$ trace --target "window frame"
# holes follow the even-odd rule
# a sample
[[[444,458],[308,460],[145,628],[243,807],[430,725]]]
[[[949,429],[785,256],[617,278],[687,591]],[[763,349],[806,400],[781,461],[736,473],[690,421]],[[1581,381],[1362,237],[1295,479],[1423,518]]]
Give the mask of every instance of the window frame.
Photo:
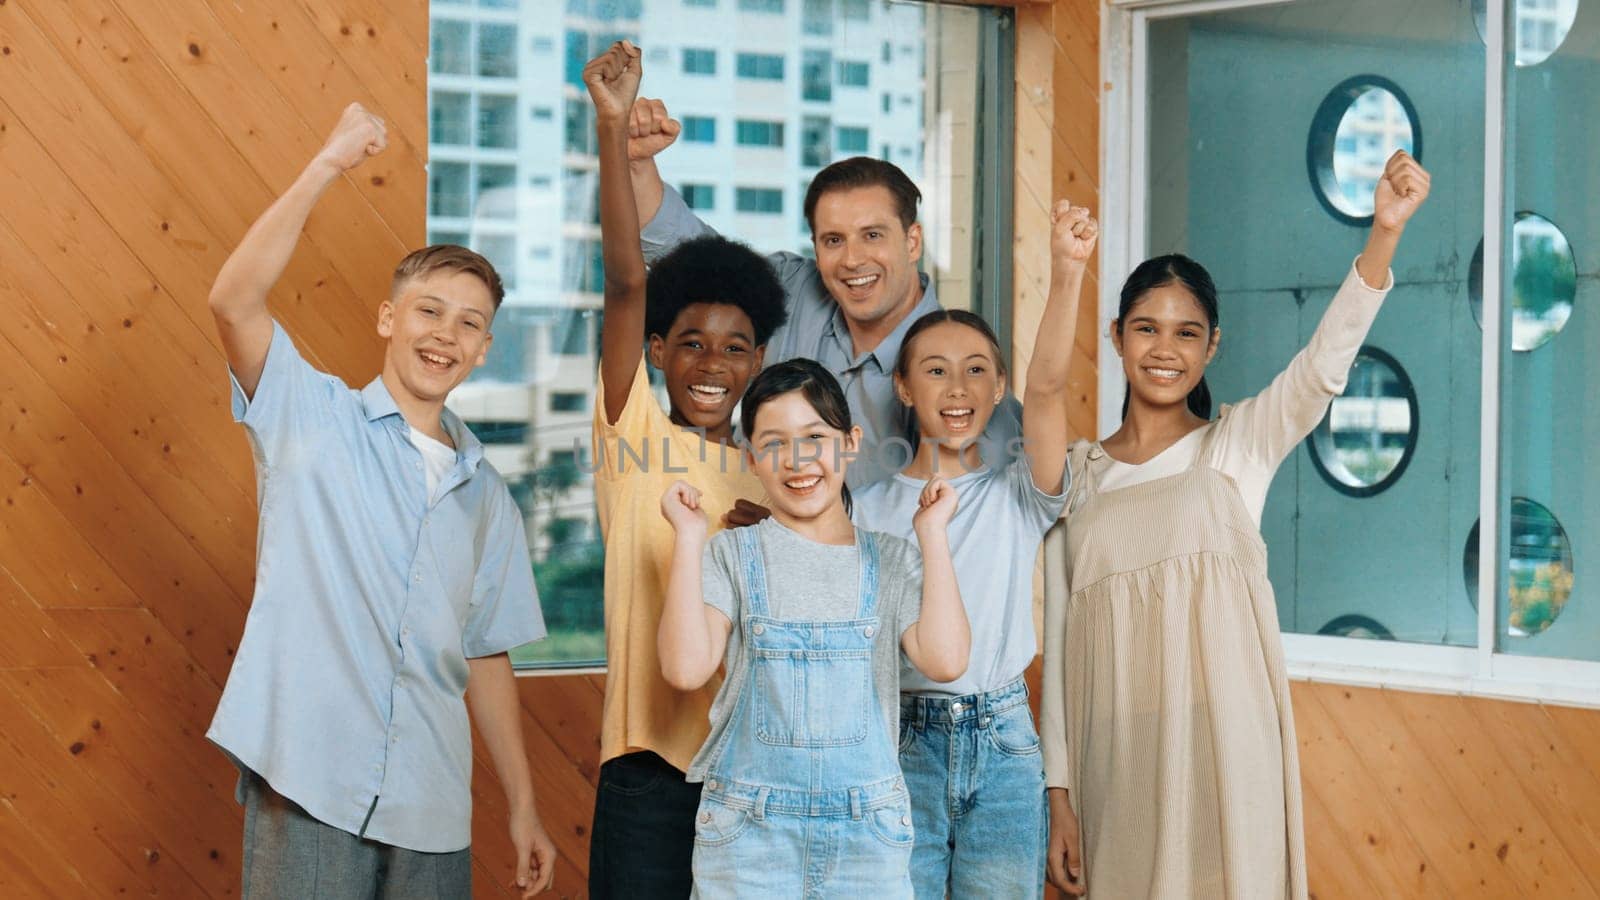
[[[1477,641],[1472,648],[1281,632],[1289,676],[1301,680],[1600,707],[1600,662],[1501,653],[1497,643],[1503,547],[1494,553],[1479,553]],[[1100,243],[1102,273],[1126,273],[1147,255],[1147,170],[1149,27],[1152,21],[1246,8],[1283,5],[1297,0],[1107,0],[1101,23],[1101,81],[1130,87],[1101,96],[1101,204],[1126,213],[1102,232]],[[1501,378],[1511,350],[1501,350],[1505,235],[1513,212],[1508,205],[1505,133],[1509,60],[1506,54],[1510,0],[1485,0],[1485,131],[1483,221],[1483,299],[1480,396],[1479,534],[1498,536],[1507,511],[1501,507]],[[1107,326],[1100,329],[1097,428],[1104,434],[1118,427],[1124,380]],[[1101,278],[1098,301],[1099,322],[1108,324],[1116,317],[1121,276]]]
[[[972,234],[972,307],[990,319],[1002,333],[1008,333],[1012,296],[1010,266],[1013,225],[1011,220],[1014,162],[1010,147],[1014,134],[1015,13],[1001,1],[975,0],[984,15],[977,20],[979,46],[975,87],[982,99],[977,105],[981,115],[973,130],[976,156],[971,192],[973,220],[991,223]],[[485,24],[517,26],[521,21],[516,8],[485,12],[473,6],[456,6],[429,4],[430,29],[441,20],[462,31],[464,58],[458,62],[459,72],[435,72],[429,64],[426,90],[430,100],[428,125],[432,128],[431,99],[433,91],[458,92],[473,96],[483,92],[519,95],[526,87],[520,83],[533,75],[519,56],[517,78],[482,75],[478,36]],[[502,221],[478,222],[473,199],[481,165],[511,164],[528,149],[504,150],[477,146],[478,116],[476,99],[468,102],[466,143],[438,146],[440,152],[431,154],[433,163],[458,167],[467,206],[460,216],[441,217],[432,212],[432,165],[424,211],[430,235],[448,233],[469,247],[479,234],[510,235]],[[567,305],[575,294],[598,293],[598,285],[580,283],[575,286],[559,285],[560,303],[537,303],[527,308],[526,339],[551,340],[549,355],[560,356],[579,341],[598,344],[597,309],[584,305]],[[563,102],[563,118],[553,123],[563,129],[557,138],[563,152],[554,176],[565,179],[576,166],[591,177],[593,173],[571,157],[594,155],[592,113],[587,103]],[[739,115],[734,115],[731,137],[719,114],[702,115],[710,134],[705,144],[730,145],[734,152],[771,151],[788,155],[797,138],[787,119],[769,120],[749,109],[750,121],[784,134],[781,143],[738,144]],[[591,224],[570,219],[562,209],[563,233],[553,246],[537,247],[563,269],[578,265],[567,258],[598,258],[595,254],[571,250],[570,243],[598,239]],[[607,672],[608,658],[514,662],[517,677],[559,676]],[[581,95],[581,86],[573,81],[566,56],[561,56],[551,70],[565,99]],[[744,0],[725,0],[741,12],[765,12],[784,17],[792,0],[755,0],[762,9],[750,9]],[[570,56],[575,50],[570,29],[564,24],[542,51]],[[764,79],[773,84],[788,83],[788,59],[808,47],[803,33],[783,49],[783,79]],[[829,50],[817,78],[832,94],[839,60]],[[684,0],[686,14],[727,8],[722,0]],[[736,61],[729,63],[717,48],[716,78],[738,78]],[[773,188],[784,208],[774,213],[751,213],[765,217],[789,218],[792,204],[785,189]],[[587,53],[608,36],[581,29]],[[588,266],[581,266],[577,279],[598,280]],[[935,103],[931,82],[923,87],[926,103]],[[736,200],[725,191],[720,203],[726,209]],[[831,121],[825,137],[831,149],[833,134]],[[549,313],[559,318],[547,321],[535,317]],[[908,53],[912,46],[901,43],[898,53]],[[691,144],[686,116],[684,142]],[[583,138],[567,144],[574,130]],[[873,64],[866,62],[870,89]],[[865,5],[869,20],[874,13],[872,4]],[[583,115],[569,115],[571,109],[585,110]],[[540,334],[541,321],[550,333]],[[802,169],[802,185],[810,183]],[[518,100],[517,113],[526,103]]]

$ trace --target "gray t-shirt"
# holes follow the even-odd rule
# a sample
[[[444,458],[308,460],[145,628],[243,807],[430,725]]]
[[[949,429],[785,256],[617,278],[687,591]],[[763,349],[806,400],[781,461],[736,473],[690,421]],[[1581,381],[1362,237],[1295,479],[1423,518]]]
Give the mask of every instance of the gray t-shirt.
[[[769,615],[780,620],[840,621],[856,618],[860,608],[861,570],[857,546],[821,544],[804,537],[778,522],[774,517],[753,526],[759,536],[767,578]],[[889,736],[898,746],[901,635],[920,618],[922,574],[921,557],[916,546],[896,536],[878,535],[879,560],[876,614],[882,622],[873,639],[873,684]],[[726,615],[733,622],[724,657],[727,676],[710,707],[710,734],[690,765],[686,779],[694,783],[705,779],[708,753],[722,736],[748,678],[747,654],[740,623],[748,601],[742,582],[736,531],[730,528],[712,537],[704,553],[702,584],[705,603]]]
[[[1020,456],[1003,469],[980,468],[948,479],[959,495],[959,505],[948,532],[958,583],[973,635],[967,673],[951,683],[934,682],[909,665],[902,672],[901,687],[905,692],[961,695],[996,690],[1022,675],[1037,653],[1033,613],[1033,571],[1043,537],[1064,506],[1067,486],[1064,479],[1062,493],[1053,496],[1036,488],[1026,454]],[[855,492],[855,522],[862,528],[902,536],[913,535],[912,522],[925,481],[898,473]]]

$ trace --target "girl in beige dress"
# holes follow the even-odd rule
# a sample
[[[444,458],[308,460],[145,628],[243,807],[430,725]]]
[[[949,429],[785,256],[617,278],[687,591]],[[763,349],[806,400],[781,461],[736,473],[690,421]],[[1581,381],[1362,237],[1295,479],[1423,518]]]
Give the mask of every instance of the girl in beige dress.
[[[1259,522],[1267,488],[1280,461],[1314,428],[1337,393],[1391,284],[1389,266],[1405,224],[1427,196],[1430,177],[1408,154],[1393,155],[1376,190],[1374,223],[1366,245],[1307,346],[1265,390],[1210,419],[1210,397],[1202,376],[1220,341],[1215,287],[1203,267],[1182,256],[1161,257],[1140,264],[1125,284],[1112,334],[1129,386],[1122,427],[1102,442],[1078,442],[1069,453],[1071,484],[1065,554],[1047,555],[1047,596],[1041,732],[1051,814],[1047,875],[1063,891],[1113,900],[1304,898],[1307,892],[1296,742],[1275,606]]]

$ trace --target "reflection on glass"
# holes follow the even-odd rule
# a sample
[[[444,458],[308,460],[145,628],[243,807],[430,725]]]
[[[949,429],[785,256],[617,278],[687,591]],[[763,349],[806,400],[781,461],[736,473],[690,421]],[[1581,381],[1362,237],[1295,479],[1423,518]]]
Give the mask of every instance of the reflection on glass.
[[[589,448],[604,276],[595,199],[597,165],[594,115],[580,76],[585,62],[620,38],[669,52],[647,58],[648,94],[663,98],[682,125],[681,138],[661,159],[662,172],[707,223],[764,251],[806,251],[810,233],[800,213],[802,186],[835,155],[833,145],[877,147],[890,142],[915,149],[894,159],[933,197],[937,190],[922,168],[923,118],[916,96],[937,89],[927,36],[935,26],[945,43],[970,32],[970,46],[951,48],[976,59],[977,23],[990,12],[857,0],[495,0],[431,4],[428,239],[466,244],[490,256],[508,287],[487,363],[451,396],[450,407],[486,440],[486,460],[502,474],[519,504],[551,638],[514,653],[517,663],[592,664],[603,661],[603,554],[593,495]],[[879,115],[877,95],[836,88],[836,76],[848,84],[867,83],[908,99]],[[559,137],[518,135],[532,110],[534,119],[561,125]],[[941,207],[965,228],[971,202],[958,198]],[[894,34],[900,51],[880,63],[877,50],[884,34]],[[797,90],[746,92],[798,80]],[[931,274],[951,263],[941,257],[925,264]],[[956,118],[971,123],[974,111],[963,107]],[[924,229],[939,226],[925,211]],[[969,89],[937,96],[972,96]]]
[[[1523,637],[1540,634],[1548,629],[1562,612],[1573,590],[1574,580],[1573,552],[1565,528],[1546,507],[1527,498],[1513,497],[1511,501],[1510,554],[1507,569],[1507,586],[1509,605],[1508,636]],[[1476,610],[1477,598],[1480,526],[1475,522],[1469,534],[1464,554],[1464,573],[1469,599]]]
[[[1397,150],[1413,151],[1413,125],[1405,108],[1396,96],[1382,87],[1369,87],[1353,100],[1339,121],[1335,134],[1332,162],[1333,176],[1339,190],[1327,198],[1340,210],[1353,217],[1372,216],[1374,192],[1389,157]]]
[[[1385,640],[1395,640],[1394,635],[1388,628],[1372,618],[1357,614],[1346,614],[1331,620],[1318,630],[1319,635]]]
[[[1535,213],[1519,212],[1513,225],[1511,346],[1515,351],[1529,351],[1541,347],[1562,330],[1572,313],[1577,283],[1576,263],[1570,245],[1562,231],[1551,221]],[[1482,245],[1480,241],[1472,261],[1469,276],[1469,295],[1474,318],[1482,325]]]
[[[1374,348],[1363,348],[1352,365],[1344,392],[1332,400],[1329,411],[1311,437],[1310,451],[1325,476],[1348,488],[1381,488],[1398,476],[1415,443],[1417,425],[1412,414],[1416,399],[1410,380],[1392,357]]]
[[[1515,40],[1515,65],[1525,67],[1537,65],[1556,52],[1565,40],[1575,21],[1579,0],[1515,0],[1514,34],[1507,36]],[[1474,19],[1481,35],[1486,34],[1486,0],[1473,0]]]

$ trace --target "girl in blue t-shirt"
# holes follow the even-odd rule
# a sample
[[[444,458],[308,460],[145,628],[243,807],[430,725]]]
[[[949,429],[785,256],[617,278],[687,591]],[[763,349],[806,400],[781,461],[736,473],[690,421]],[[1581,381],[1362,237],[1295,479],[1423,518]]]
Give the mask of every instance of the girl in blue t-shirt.
[[[915,415],[919,438],[911,462],[901,472],[861,489],[855,519],[863,527],[906,536],[925,486],[946,477],[963,499],[948,529],[956,574],[973,632],[970,666],[953,682],[908,669],[901,676],[900,760],[911,796],[916,838],[911,871],[917,898],[1040,897],[1043,890],[1048,822],[1043,766],[1023,676],[1038,646],[1033,623],[1033,571],[1040,544],[1064,506],[1068,434],[1069,371],[1082,278],[1097,237],[1097,224],[1087,211],[1062,201],[1052,211],[1052,283],[1027,372],[1022,417],[1023,441],[1000,460],[981,459],[977,440],[1006,391],[1006,371],[996,337],[981,317],[957,309],[927,314],[911,325],[902,343],[895,370],[896,392]]]

